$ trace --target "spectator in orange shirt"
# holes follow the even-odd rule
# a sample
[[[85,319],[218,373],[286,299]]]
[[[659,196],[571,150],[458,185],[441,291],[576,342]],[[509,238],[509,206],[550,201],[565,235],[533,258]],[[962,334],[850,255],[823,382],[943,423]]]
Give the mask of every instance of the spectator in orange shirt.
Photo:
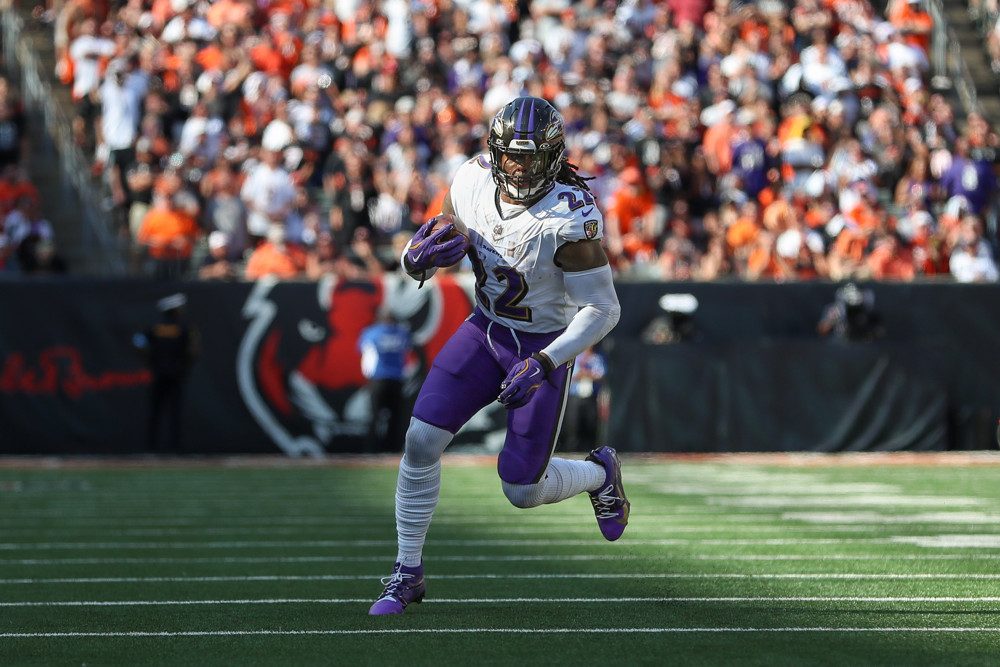
[[[714,175],[720,175],[728,173],[732,166],[732,147],[733,141],[739,129],[734,122],[736,107],[735,103],[729,99],[725,99],[702,112],[701,121],[707,128],[703,136],[702,145],[709,169]]]
[[[179,13],[174,6],[174,0],[153,0],[149,12],[152,23],[151,28],[157,36],[169,20]]]
[[[252,20],[256,11],[255,3],[244,0],[215,0],[206,11],[205,17],[209,24],[217,30],[222,31],[230,27],[243,30],[252,30],[253,26]]]
[[[256,70],[268,74],[280,74],[283,61],[281,55],[274,42],[273,36],[267,31],[260,32],[260,41],[249,50],[250,59]]]
[[[904,41],[909,45],[920,47],[927,55],[930,47],[930,37],[934,22],[932,17],[923,6],[924,0],[891,0],[888,10],[888,19],[904,37]]]
[[[145,247],[148,255],[153,264],[153,275],[160,279],[175,279],[183,277],[188,268],[194,244],[200,234],[200,230],[195,220],[188,212],[177,205],[174,194],[170,194],[163,186],[154,191],[153,205],[142,220],[136,239],[137,243]]]
[[[763,229],[757,236],[747,262],[746,276],[748,280],[758,281],[769,280],[776,282],[783,282],[791,278],[794,272],[789,260],[778,253],[776,246],[776,235],[769,231]]]
[[[761,215],[761,221],[764,228],[778,235],[793,226],[797,219],[796,210],[783,189],[778,189],[773,200],[765,206]]]
[[[240,32],[234,25],[228,25],[221,28],[216,39],[199,50],[195,56],[195,61],[205,73],[217,70],[225,75],[235,67],[236,57],[236,52],[239,47]]]
[[[884,219],[884,210],[878,201],[878,193],[875,187],[866,181],[860,180],[854,182],[847,188],[841,190],[839,200],[841,213],[866,232],[870,232],[880,227]]]
[[[38,190],[28,178],[26,171],[15,166],[11,165],[6,167],[0,175],[0,218],[14,209],[16,203],[23,197],[28,197],[38,201],[39,197]]]
[[[872,279],[880,280],[912,281],[916,274],[912,252],[900,242],[899,238],[894,234],[881,234],[874,237],[873,248],[866,261],[867,266],[870,270]]]
[[[869,233],[847,218],[842,216],[843,227],[838,232],[828,253],[828,261],[831,279],[840,280],[864,276],[864,262],[869,243]]]
[[[299,57],[302,47],[302,40],[289,30],[289,17],[283,13],[272,14],[270,24],[260,31],[259,36],[261,41],[249,51],[251,60],[260,71],[270,74],[280,74],[283,79],[287,80],[292,70],[299,63]]]
[[[638,167],[630,166],[623,169],[620,178],[621,184],[611,195],[605,216],[605,222],[608,241],[608,248],[613,261],[629,263],[642,254],[654,255],[656,251],[655,224],[655,196],[645,183],[641,172]]]
[[[255,249],[250,256],[245,271],[245,277],[249,280],[256,280],[269,275],[281,280],[291,280],[304,277],[307,260],[307,253],[297,245],[286,242],[285,226],[280,223],[274,223],[269,226],[266,240]]]
[[[732,220],[732,222],[726,225],[726,241],[729,252],[733,259],[733,268],[740,275],[744,274],[748,259],[758,236],[762,229],[759,219],[760,213],[758,204],[751,200],[742,204],[738,210],[734,204],[727,205],[721,212],[724,221]]]

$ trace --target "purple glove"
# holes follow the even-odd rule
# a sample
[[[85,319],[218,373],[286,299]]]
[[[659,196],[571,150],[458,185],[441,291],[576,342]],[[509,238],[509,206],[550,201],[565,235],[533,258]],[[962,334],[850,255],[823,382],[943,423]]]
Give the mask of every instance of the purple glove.
[[[527,359],[516,365],[509,373],[501,385],[502,390],[497,400],[508,409],[519,408],[527,404],[535,392],[547,378],[554,367],[549,359],[540,353],[536,353]]]
[[[444,267],[451,266],[460,261],[467,251],[469,244],[469,238],[461,234],[455,234],[454,237],[439,243],[444,238],[448,237],[454,229],[454,224],[447,224],[435,230],[434,227],[437,222],[437,218],[431,218],[417,230],[406,253],[406,261],[413,270],[425,270],[435,267]]]

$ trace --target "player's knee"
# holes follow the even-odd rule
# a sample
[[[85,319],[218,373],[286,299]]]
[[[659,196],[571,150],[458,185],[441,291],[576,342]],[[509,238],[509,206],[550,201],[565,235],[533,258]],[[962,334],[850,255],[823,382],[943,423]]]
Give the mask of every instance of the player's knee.
[[[543,504],[542,497],[542,484],[538,483],[534,484],[516,484],[502,481],[503,492],[512,505],[519,508],[524,509],[536,507]]]
[[[435,464],[440,458],[453,436],[450,432],[424,422],[413,417],[406,434],[404,455],[409,465],[416,467],[424,467]]]

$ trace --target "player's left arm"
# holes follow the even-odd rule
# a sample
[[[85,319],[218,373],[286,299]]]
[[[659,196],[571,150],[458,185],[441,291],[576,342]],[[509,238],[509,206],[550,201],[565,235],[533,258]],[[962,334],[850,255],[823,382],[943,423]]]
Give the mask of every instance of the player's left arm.
[[[569,299],[580,308],[564,331],[539,353],[552,365],[545,370],[551,370],[573,359],[579,354],[605,337],[616,325],[620,316],[620,306],[614,285],[609,260],[599,240],[593,239],[566,243],[557,250],[553,261],[564,271],[564,284]]]
[[[568,298],[580,307],[565,330],[540,352],[536,352],[512,369],[501,385],[498,401],[508,408],[519,408],[527,403],[551,371],[573,359],[589,347],[602,339],[617,324],[620,314],[620,307],[613,283],[608,259],[599,241],[594,239],[569,242],[560,247],[555,254],[555,262],[564,272],[564,285]]]

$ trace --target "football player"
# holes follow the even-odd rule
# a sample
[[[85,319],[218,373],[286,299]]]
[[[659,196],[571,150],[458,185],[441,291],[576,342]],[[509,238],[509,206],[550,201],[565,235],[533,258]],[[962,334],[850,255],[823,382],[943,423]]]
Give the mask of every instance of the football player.
[[[403,269],[414,279],[424,281],[440,267],[451,266],[468,255],[476,277],[476,309],[438,353],[418,395],[407,434],[397,482],[396,509],[398,556],[391,576],[383,580],[385,589],[369,611],[371,615],[398,614],[425,595],[422,548],[439,497],[442,454],[456,433],[474,414],[496,399],[508,409],[506,440],[497,462],[504,495],[521,509],[558,502],[583,492],[589,493],[601,532],[607,540],[618,540],[627,523],[630,507],[623,489],[619,459],[614,449],[600,446],[581,461],[553,457],[567,395],[570,368],[576,355],[602,339],[618,322],[620,309],[607,256],[602,248],[603,218],[585,181],[564,156],[565,134],[563,118],[549,102],[536,97],[519,97],[502,108],[493,119],[488,136],[488,154],[478,155],[459,168],[444,201],[442,213],[462,222],[468,233],[456,235],[453,223],[435,228],[435,218],[418,229],[402,258]]]

